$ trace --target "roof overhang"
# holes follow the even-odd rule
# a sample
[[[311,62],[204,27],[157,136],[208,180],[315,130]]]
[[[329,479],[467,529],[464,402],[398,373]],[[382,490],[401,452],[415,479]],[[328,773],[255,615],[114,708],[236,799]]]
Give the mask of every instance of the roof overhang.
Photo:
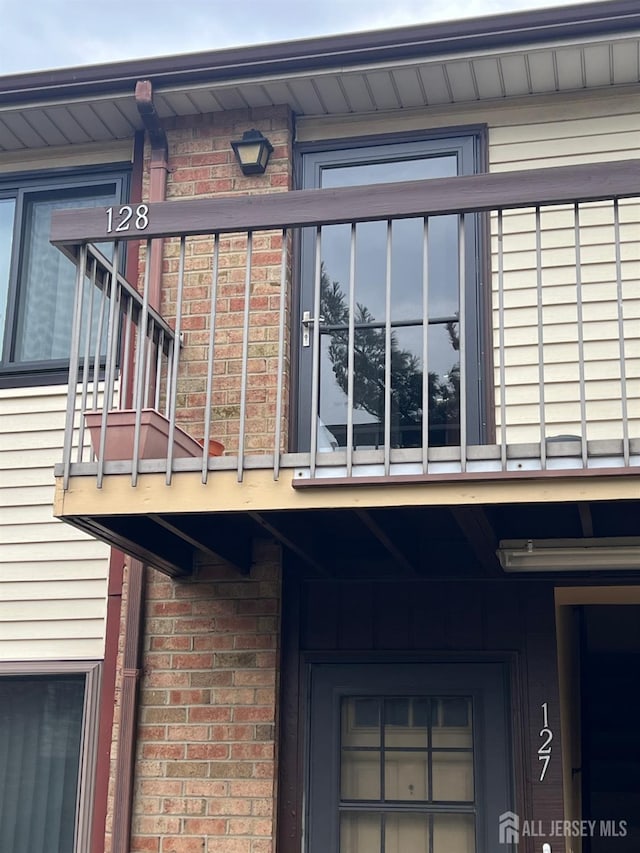
[[[0,77],[0,151],[126,139],[142,127],[133,95],[137,80],[152,80],[156,107],[161,118],[287,104],[298,115],[343,115],[433,107],[557,93],[616,89],[640,85],[640,9],[636,0],[609,0],[602,2],[379,31],[336,36],[194,54]]]

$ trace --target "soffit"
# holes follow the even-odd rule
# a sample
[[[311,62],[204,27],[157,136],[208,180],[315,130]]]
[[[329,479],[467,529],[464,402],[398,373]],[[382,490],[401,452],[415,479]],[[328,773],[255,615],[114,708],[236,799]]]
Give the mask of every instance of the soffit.
[[[298,116],[351,115],[362,113],[389,112],[446,105],[623,87],[640,83],[640,35],[635,34],[572,42],[538,44],[532,49],[519,48],[446,55],[428,59],[409,59],[357,66],[305,70],[295,73],[192,83],[155,86],[154,99],[161,118],[213,113],[231,109],[256,108],[287,104]],[[131,90],[82,98],[54,100],[0,106],[0,152],[126,139],[142,127]]]

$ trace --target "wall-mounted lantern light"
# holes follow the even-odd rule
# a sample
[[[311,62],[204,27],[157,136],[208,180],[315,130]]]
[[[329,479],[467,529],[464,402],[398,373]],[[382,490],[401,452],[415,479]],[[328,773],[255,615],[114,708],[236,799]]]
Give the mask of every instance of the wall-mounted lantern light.
[[[244,175],[260,174],[264,173],[273,147],[269,141],[259,130],[252,129],[244,132],[241,140],[231,141],[231,145]]]

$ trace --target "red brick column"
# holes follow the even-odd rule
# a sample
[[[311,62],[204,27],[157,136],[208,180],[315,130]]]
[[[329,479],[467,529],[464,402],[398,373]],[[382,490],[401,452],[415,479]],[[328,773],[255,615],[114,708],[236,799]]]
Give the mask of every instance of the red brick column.
[[[146,635],[141,688],[131,850],[152,853],[273,853],[274,827],[276,787],[276,699],[278,688],[280,581],[279,549],[264,546],[256,556],[250,579],[241,579],[222,568],[207,568],[193,581],[177,583],[150,569],[147,580]]]

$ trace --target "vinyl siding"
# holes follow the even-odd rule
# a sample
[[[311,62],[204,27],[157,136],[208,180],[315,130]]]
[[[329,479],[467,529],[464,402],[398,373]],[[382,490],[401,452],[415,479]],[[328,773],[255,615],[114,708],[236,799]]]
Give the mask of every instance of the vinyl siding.
[[[583,406],[587,440],[623,438],[623,385],[620,372],[621,327],[626,364],[626,389],[630,436],[640,436],[640,228],[640,206],[636,200],[622,201],[619,206],[621,321],[618,315],[618,275],[615,246],[616,230],[613,203],[583,204],[579,214],[579,240],[580,282],[578,286],[575,219],[572,205],[542,209],[540,220],[542,310],[538,312],[536,260],[536,219],[534,210],[510,212],[504,214],[504,361],[506,394],[503,402],[496,392],[496,421],[500,427],[502,419],[501,402],[506,404],[507,442],[540,440],[540,421],[544,416],[546,436],[582,435],[581,420]],[[557,119],[490,129],[490,170],[501,171],[526,167],[547,167],[640,157],[640,114]],[[492,216],[492,242],[494,356],[496,387],[500,368],[498,267],[497,216]],[[582,340],[578,324],[580,299],[582,303]],[[544,363],[542,394],[539,364]],[[581,402],[581,381],[584,385],[584,398]]]
[[[99,659],[103,657],[109,551],[107,547],[52,517],[54,485],[53,466],[61,460],[67,388],[62,386],[0,391],[0,661],[21,660]]]

